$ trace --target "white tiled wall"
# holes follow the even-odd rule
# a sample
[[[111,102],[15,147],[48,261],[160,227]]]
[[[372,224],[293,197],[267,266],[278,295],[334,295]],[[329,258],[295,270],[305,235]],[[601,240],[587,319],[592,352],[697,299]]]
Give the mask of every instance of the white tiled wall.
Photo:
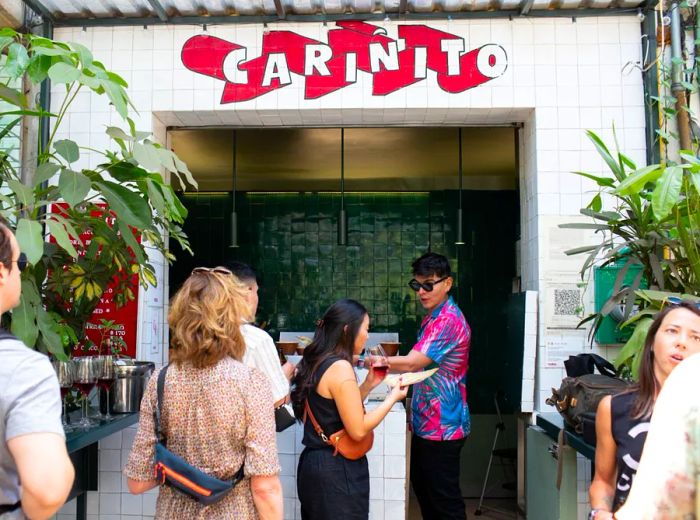
[[[243,103],[219,105],[223,83],[186,70],[179,59],[183,42],[202,31],[201,26],[89,28],[59,28],[54,37],[85,44],[105,65],[122,75],[130,85],[129,94],[140,112],[132,116],[139,129],[153,130],[159,142],[166,143],[166,127],[190,126],[371,125],[482,125],[519,123],[519,173],[521,204],[520,272],[524,290],[538,291],[538,309],[543,309],[550,247],[544,237],[543,219],[556,216],[574,216],[596,188],[591,181],[571,175],[572,169],[602,174],[604,166],[583,132],[590,128],[611,144],[613,122],[618,140],[628,156],[643,165],[645,154],[642,72],[625,64],[641,61],[640,21],[634,16],[626,17],[439,21],[427,23],[432,27],[464,37],[468,50],[488,43],[500,44],[506,50],[509,65],[504,75],[465,93],[449,95],[438,88],[433,72],[426,80],[386,96],[371,96],[371,78],[360,71],[357,83],[316,100],[304,100],[300,76],[290,86]],[[102,131],[106,125],[122,123],[107,102],[86,92],[78,95],[73,109],[58,138],[67,137],[102,149],[109,144]],[[139,356],[159,362],[165,353],[167,328],[164,324],[167,307],[167,268],[158,260],[163,283],[155,293],[140,293]],[[541,343],[548,326],[543,312],[538,312],[533,408],[542,410],[550,386],[557,386],[564,370],[544,367],[546,353]],[[259,56],[263,27],[247,25],[210,26],[208,34],[247,46],[250,58]],[[321,24],[270,24],[270,30],[285,29],[324,41],[327,36]],[[77,166],[94,166],[99,159],[87,151]],[[397,37],[397,23],[385,26],[389,37]],[[56,88],[52,94],[52,103],[61,103],[61,92]],[[155,322],[163,323],[161,330],[144,331]],[[614,358],[614,351],[601,350],[603,354]]]

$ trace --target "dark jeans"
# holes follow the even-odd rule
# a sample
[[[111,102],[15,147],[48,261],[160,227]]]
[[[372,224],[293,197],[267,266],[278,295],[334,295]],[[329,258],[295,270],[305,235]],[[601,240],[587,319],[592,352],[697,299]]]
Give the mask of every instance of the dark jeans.
[[[413,434],[411,448],[411,458],[410,477],[412,486],[419,503],[423,520],[465,520],[466,512],[459,483],[460,465],[460,455],[465,439],[442,441],[436,441],[424,439]]]

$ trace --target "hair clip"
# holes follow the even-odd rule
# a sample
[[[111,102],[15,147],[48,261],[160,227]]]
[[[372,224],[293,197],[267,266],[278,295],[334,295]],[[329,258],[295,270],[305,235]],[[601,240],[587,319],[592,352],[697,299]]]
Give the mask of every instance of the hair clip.
[[[321,328],[322,327],[324,323],[323,319],[320,319],[316,321],[316,323],[317,327]]]

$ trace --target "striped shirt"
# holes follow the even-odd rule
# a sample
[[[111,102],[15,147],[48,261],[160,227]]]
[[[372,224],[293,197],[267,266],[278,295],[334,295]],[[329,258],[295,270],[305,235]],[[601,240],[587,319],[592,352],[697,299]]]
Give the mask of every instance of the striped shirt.
[[[446,301],[433,310],[422,322],[417,341],[414,349],[430,358],[433,362],[428,368],[438,367],[438,371],[431,377],[414,386],[412,404],[412,422],[413,432],[420,437],[431,440],[456,440],[468,436],[470,432],[470,416],[467,401],[466,385],[471,331],[461,311],[449,296]]]
[[[281,368],[280,361],[274,341],[268,333],[261,329],[251,324],[245,324],[241,326],[241,330],[246,346],[246,350],[242,362],[247,366],[256,368],[266,375],[269,381],[272,390],[273,402],[277,402],[289,394],[289,383]]]

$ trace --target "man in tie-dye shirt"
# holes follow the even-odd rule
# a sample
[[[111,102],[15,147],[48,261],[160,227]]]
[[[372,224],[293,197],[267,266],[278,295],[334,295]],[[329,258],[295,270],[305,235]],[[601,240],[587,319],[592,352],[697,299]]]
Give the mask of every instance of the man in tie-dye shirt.
[[[411,483],[420,504],[423,520],[465,519],[466,514],[459,485],[460,455],[465,439],[470,434],[470,417],[467,403],[466,382],[471,331],[460,309],[449,295],[453,282],[449,263],[444,256],[428,252],[412,264],[414,278],[408,285],[415,290],[422,305],[428,312],[421,325],[417,342],[407,356],[389,357],[390,369],[402,372],[439,368],[433,376],[414,386],[412,404]]]

